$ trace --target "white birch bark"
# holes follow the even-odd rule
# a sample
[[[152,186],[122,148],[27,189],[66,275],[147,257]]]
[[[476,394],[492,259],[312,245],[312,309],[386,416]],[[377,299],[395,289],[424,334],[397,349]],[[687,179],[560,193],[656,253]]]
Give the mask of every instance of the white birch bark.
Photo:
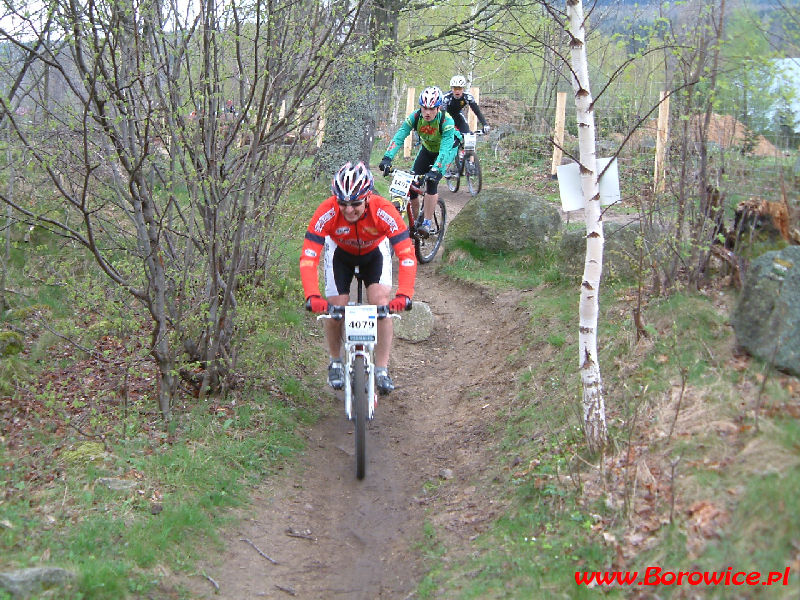
[[[588,64],[585,43],[584,11],[581,0],[567,0],[567,14],[569,22],[572,74],[572,81],[575,94],[578,128],[581,186],[585,204],[586,237],[587,245],[579,308],[579,362],[583,388],[583,426],[588,448],[593,452],[601,450],[606,443],[607,433],[601,374],[597,354],[597,327],[599,303],[598,299],[602,265],[604,242],[596,157],[595,128],[593,106],[588,74]]]

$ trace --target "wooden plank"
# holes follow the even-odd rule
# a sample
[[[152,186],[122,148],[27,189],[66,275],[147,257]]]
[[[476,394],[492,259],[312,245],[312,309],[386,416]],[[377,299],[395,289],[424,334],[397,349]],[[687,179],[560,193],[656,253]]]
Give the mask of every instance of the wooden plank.
[[[402,117],[403,119],[414,110],[416,101],[416,92],[414,87],[408,88],[407,97],[406,113]],[[408,159],[411,155],[413,136],[413,132],[404,140],[403,156]]]
[[[477,117],[474,111],[470,110],[468,118],[468,124],[472,132],[477,131],[477,126],[478,122]],[[470,89],[476,103],[480,106],[480,88],[476,87]]]
[[[557,92],[557,98],[554,133],[553,138],[553,145],[554,143],[551,170],[551,177],[555,178],[557,175],[557,168],[561,162],[563,154],[563,149],[565,124],[566,92]]]
[[[318,148],[322,145],[324,137],[326,122],[325,113],[326,109],[326,105],[324,99],[323,99],[320,105],[320,109],[319,111],[320,117],[317,124],[317,129],[316,144]]]
[[[667,92],[662,90],[660,94],[659,112],[657,124],[656,145],[654,167],[654,180],[653,189],[655,193],[663,193],[665,189],[665,163],[666,151],[669,134],[669,96]]]

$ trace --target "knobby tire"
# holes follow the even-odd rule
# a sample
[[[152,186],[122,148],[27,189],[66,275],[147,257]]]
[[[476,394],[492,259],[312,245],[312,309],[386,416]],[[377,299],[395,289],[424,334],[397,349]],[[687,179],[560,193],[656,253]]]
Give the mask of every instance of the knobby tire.
[[[364,478],[366,469],[366,426],[368,411],[366,362],[363,356],[356,356],[354,362],[353,382],[352,387],[354,415],[356,472],[356,477],[360,480]]]
[[[459,162],[457,154],[452,163],[454,168],[455,168],[455,172],[446,178],[447,184],[449,190],[454,193],[458,191],[460,186],[460,180],[462,169],[463,164]]]
[[[426,239],[422,240],[415,238],[415,253],[418,261],[424,264],[432,261],[442,244],[445,233],[447,218],[446,206],[444,201],[439,197],[432,219],[433,229],[430,236]],[[424,210],[421,206],[420,211]]]
[[[482,185],[482,174],[479,159],[477,155],[473,153],[474,163],[473,162],[474,169],[473,174],[470,176],[469,167],[465,166],[464,170],[466,177],[468,189],[472,196],[476,196],[481,191]],[[465,165],[467,161],[465,157]]]

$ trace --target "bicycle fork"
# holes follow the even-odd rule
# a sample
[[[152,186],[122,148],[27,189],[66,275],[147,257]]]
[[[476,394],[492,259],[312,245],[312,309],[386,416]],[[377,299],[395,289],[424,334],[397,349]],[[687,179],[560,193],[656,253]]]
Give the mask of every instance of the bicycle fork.
[[[346,367],[348,370],[348,375],[345,379],[344,395],[346,416],[349,420],[353,420],[352,383],[354,379],[354,374],[356,366],[356,358],[360,356],[364,359],[364,366],[366,370],[366,375],[368,406],[368,420],[373,420],[376,404],[375,373],[375,368],[370,355],[371,353],[361,345],[351,349],[346,349]]]

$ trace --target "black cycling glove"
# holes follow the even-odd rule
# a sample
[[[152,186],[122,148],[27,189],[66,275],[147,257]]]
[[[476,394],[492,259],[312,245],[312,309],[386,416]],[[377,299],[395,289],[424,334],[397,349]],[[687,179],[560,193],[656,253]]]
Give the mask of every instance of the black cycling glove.
[[[441,179],[442,175],[438,170],[434,168],[429,171],[425,174],[425,180],[428,181],[437,182]]]

